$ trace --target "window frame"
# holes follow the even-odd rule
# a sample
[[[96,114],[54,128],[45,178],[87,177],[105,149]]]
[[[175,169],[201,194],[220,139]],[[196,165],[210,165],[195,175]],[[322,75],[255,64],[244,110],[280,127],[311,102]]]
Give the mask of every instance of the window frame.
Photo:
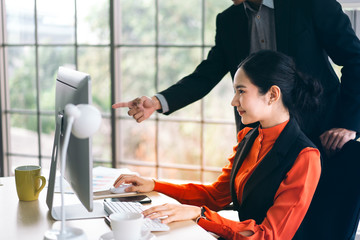
[[[102,46],[110,48],[110,67],[111,101],[114,102],[122,98],[120,88],[121,75],[119,65],[120,57],[117,50],[126,47],[150,47],[154,48],[155,54],[155,74],[154,81],[156,92],[159,90],[159,48],[196,48],[201,49],[201,59],[204,59],[208,49],[213,46],[206,43],[205,34],[206,29],[205,26],[206,20],[205,18],[206,0],[201,0],[201,42],[198,44],[187,45],[171,44],[160,44],[159,39],[159,0],[154,0],[155,8],[155,16],[154,20],[156,34],[154,44],[121,44],[119,37],[120,22],[121,16],[120,5],[120,1],[114,0],[109,0],[109,9],[110,43],[97,45],[79,44],[77,37],[77,1],[74,0],[75,8],[75,39],[73,44],[43,44],[39,43],[37,35],[38,31],[37,22],[37,7],[36,0],[34,0],[34,10],[35,40],[34,44],[8,44],[6,40],[6,17],[5,0],[0,0],[0,14],[0,24],[1,28],[0,35],[0,110],[1,114],[0,123],[1,126],[0,131],[1,136],[0,143],[0,176],[11,176],[11,167],[10,156],[16,156],[34,158],[38,158],[39,165],[42,165],[42,160],[51,158],[51,156],[46,156],[42,153],[41,138],[41,116],[53,116],[53,112],[40,110],[40,103],[39,94],[40,90],[39,69],[39,47],[46,46],[74,46],[75,67],[78,68],[78,48],[82,46]],[[170,119],[161,118],[157,112],[153,117],[146,121],[153,121],[155,124],[155,162],[151,164],[124,160],[118,162],[117,159],[122,159],[121,132],[120,134],[122,120],[127,120],[132,119],[128,116],[122,116],[118,111],[111,109],[110,114],[104,114],[103,117],[110,120],[111,130],[111,157],[110,162],[111,167],[122,167],[126,165],[152,167],[156,169],[156,178],[161,177],[161,169],[173,169],[188,170],[196,172],[200,172],[200,182],[205,182],[205,173],[216,173],[221,172],[221,168],[208,166],[206,164],[204,153],[205,132],[204,128],[206,124],[234,125],[234,121],[218,120],[208,120],[204,115],[204,100],[200,100],[201,115],[199,119],[173,117]],[[31,46],[35,48],[36,80],[36,110],[21,110],[13,109],[9,110],[9,97],[6,48],[13,46]],[[195,166],[191,165],[164,163],[159,162],[159,124],[162,122],[173,122],[178,123],[187,122],[200,124],[200,165]],[[9,116],[14,113],[19,113],[37,116],[37,130],[38,154],[32,155],[14,154],[10,152]],[[340,0],[342,7],[348,9],[354,8],[360,10],[360,2],[357,0]],[[356,30],[360,32],[360,26],[355,26]],[[103,161],[94,159],[95,164]],[[360,16],[355,11],[355,17]]]

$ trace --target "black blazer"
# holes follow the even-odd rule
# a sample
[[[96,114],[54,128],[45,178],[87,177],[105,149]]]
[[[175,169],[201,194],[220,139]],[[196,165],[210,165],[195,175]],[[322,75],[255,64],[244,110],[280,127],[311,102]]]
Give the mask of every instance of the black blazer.
[[[349,19],[343,12],[339,3],[334,0],[274,0],[277,50],[293,57],[298,66],[299,70],[320,80],[325,92],[323,101],[325,108],[319,121],[315,121],[310,114],[304,116],[303,120],[306,127],[302,129],[315,143],[318,136],[324,131],[333,127],[342,127],[360,132],[360,43],[351,26]],[[233,78],[240,62],[249,55],[249,46],[248,23],[243,4],[235,6],[233,5],[218,15],[216,21],[216,32],[215,45],[210,51],[207,58],[198,65],[194,72],[160,93],[165,97],[168,102],[170,111],[165,114],[169,114],[181,108],[202,98],[229,72]],[[330,64],[328,56],[338,65],[342,66],[342,82],[340,90],[339,80]],[[235,110],[238,124],[240,118]]]

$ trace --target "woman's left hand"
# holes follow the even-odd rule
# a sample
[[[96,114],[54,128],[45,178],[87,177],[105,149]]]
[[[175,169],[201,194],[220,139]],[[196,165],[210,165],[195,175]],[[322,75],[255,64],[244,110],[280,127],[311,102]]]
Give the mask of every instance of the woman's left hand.
[[[163,218],[161,222],[166,224],[171,222],[185,220],[195,219],[200,216],[201,212],[201,208],[196,206],[181,204],[162,204],[164,205],[160,205],[152,207],[144,211],[143,212],[144,217],[148,217],[151,219],[159,218]]]

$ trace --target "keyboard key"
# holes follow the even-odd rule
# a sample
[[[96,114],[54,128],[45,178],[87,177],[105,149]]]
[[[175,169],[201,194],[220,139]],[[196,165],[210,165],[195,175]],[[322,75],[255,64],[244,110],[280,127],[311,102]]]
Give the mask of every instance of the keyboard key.
[[[136,212],[140,213],[144,210],[145,210],[141,204],[137,202],[120,202],[104,201],[104,208],[105,210],[109,215],[116,212]],[[170,228],[165,224],[161,223],[160,219],[156,219],[152,220],[148,218],[144,218],[144,225],[146,229],[146,230],[155,231],[168,231]]]

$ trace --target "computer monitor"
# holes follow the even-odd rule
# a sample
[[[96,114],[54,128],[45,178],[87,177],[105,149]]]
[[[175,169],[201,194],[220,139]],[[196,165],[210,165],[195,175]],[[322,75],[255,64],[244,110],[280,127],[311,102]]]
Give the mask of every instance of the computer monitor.
[[[54,207],[53,201],[54,197],[55,184],[58,155],[63,147],[64,135],[67,123],[67,119],[64,110],[67,104],[92,104],[91,89],[91,79],[89,74],[84,73],[63,67],[59,67],[56,82],[55,105],[55,116],[56,126],[52,156],[49,176],[47,197],[46,201],[52,216],[55,220],[61,220],[61,206]],[[82,204],[70,205],[65,205],[65,215],[66,219],[76,219],[100,217],[105,216],[103,205],[100,203],[94,205],[93,200],[93,180],[92,173],[93,169],[92,152],[92,138],[81,139],[77,138],[71,134],[66,159],[66,167],[64,175],[77,197]]]

